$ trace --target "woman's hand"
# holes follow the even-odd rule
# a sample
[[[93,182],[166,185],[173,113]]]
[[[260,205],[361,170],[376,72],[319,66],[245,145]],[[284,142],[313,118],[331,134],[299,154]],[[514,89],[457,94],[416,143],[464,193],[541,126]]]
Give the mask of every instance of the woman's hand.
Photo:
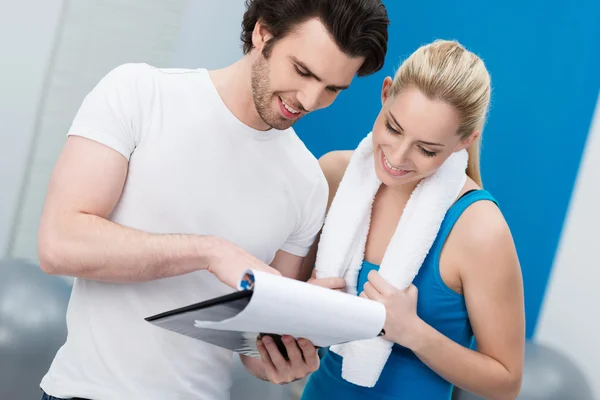
[[[346,282],[345,282],[344,278],[339,277],[319,278],[316,277],[316,269],[314,269],[311,275],[311,278],[306,282],[318,286],[319,286],[338,291],[343,292],[345,291]]]
[[[406,290],[399,290],[384,280],[377,271],[371,271],[368,276],[368,281],[364,286],[364,290],[360,296],[383,303],[386,309],[386,319],[384,327],[385,333],[384,338],[411,349],[418,339],[418,331],[424,322],[417,316],[417,304],[418,292],[416,287],[411,284]]]

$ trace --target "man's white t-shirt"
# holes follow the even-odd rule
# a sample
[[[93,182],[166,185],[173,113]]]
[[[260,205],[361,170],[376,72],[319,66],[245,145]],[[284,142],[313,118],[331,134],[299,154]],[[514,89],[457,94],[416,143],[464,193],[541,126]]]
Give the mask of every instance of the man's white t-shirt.
[[[122,196],[109,219],[123,225],[152,233],[175,233],[219,236],[233,242],[269,265],[279,249],[305,257],[323,223],[328,193],[327,182],[316,160],[292,129],[257,131],[240,122],[223,103],[206,70],[160,69],[144,64],[125,64],[109,72],[86,97],[73,122],[69,135],[83,136],[116,150],[129,160],[129,170]],[[181,276],[141,283],[117,284],[81,279],[75,279],[67,314],[68,338],[57,354],[40,387],[49,394],[58,397],[79,397],[97,400],[124,399],[165,400],[228,399],[231,380],[232,352],[157,327],[145,321],[145,317],[233,291],[205,270]]]

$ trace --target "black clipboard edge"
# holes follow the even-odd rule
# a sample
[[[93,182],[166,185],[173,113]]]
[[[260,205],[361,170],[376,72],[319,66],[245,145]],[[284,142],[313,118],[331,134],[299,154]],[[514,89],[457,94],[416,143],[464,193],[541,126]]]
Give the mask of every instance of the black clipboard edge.
[[[150,322],[171,316],[178,315],[216,305],[236,300],[252,297],[253,291],[251,290],[243,290],[201,302],[182,307],[144,318],[146,321]]]

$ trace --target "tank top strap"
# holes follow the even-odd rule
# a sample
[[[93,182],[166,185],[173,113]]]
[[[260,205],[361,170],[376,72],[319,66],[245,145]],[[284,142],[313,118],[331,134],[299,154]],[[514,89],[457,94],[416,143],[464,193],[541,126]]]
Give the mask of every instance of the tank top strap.
[[[438,258],[440,252],[450,232],[461,215],[469,206],[478,201],[485,200],[491,201],[498,206],[498,201],[487,191],[483,189],[475,189],[465,193],[450,207],[441,225],[436,239],[432,248],[432,251],[436,253],[436,258]]]

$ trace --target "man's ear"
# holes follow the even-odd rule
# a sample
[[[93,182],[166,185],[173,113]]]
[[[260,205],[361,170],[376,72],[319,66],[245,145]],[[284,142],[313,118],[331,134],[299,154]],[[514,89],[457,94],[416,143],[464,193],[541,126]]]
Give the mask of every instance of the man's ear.
[[[273,36],[269,31],[261,18],[256,23],[252,35],[252,40],[253,48],[256,48],[261,53],[263,49],[268,40],[270,40]]]

